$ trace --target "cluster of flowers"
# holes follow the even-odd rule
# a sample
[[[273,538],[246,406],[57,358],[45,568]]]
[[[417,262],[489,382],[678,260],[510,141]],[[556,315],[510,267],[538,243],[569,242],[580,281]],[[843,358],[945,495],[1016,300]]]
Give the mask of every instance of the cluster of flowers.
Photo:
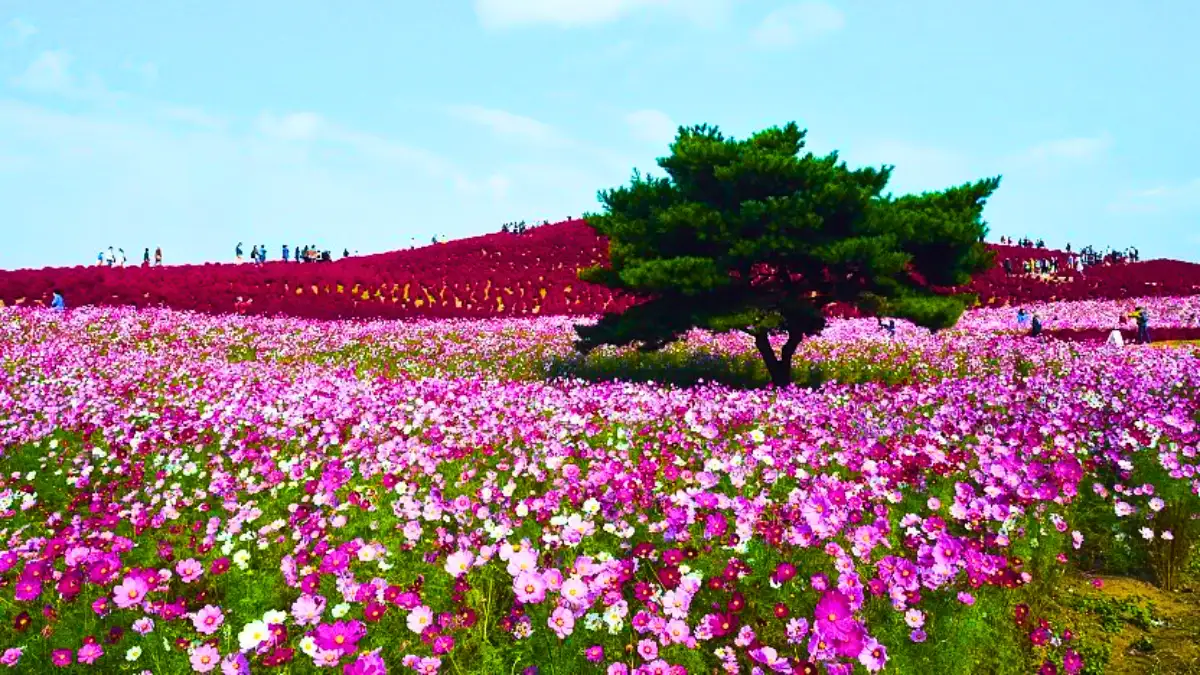
[[[583,221],[574,220],[535,229],[520,237],[500,233],[412,250],[351,258],[321,265],[270,263],[260,266],[226,264],[144,268],[85,267],[0,272],[0,304],[48,305],[52,289],[62,289],[70,306],[98,305],[172,308],[213,313],[244,313],[264,316],[283,315],[310,318],[478,318],[502,316],[593,315],[627,308],[634,300],[578,280],[577,270],[606,261],[608,244]],[[978,276],[966,290],[977,294],[988,305],[1064,300],[1200,294],[1200,265],[1158,260],[1090,269],[1083,276],[1067,271],[1068,283],[1050,283],[1024,276],[1007,276],[999,266]],[[995,247],[999,258],[1019,262],[1035,256],[1061,258],[1063,270],[1067,269],[1066,256],[1060,252],[1014,247]]]
[[[1149,530],[1155,542],[1174,536],[1156,520],[1170,494],[1200,494],[1197,415],[1200,410],[1200,358],[1188,350],[1116,349],[957,333],[934,335],[907,328],[891,339],[863,321],[838,322],[811,347],[830,360],[875,353],[880,344],[928,345],[931,366],[947,372],[903,389],[880,384],[769,391],[508,380],[483,362],[472,372],[379,377],[325,359],[329,352],[363,343],[485,360],[528,334],[564,335],[567,322],[403,325],[208,318],[172,311],[86,310],[67,314],[12,308],[0,313],[0,446],[6,449],[0,485],[0,594],[21,613],[0,631],[1,662],[43,672],[75,663],[111,671],[121,659],[169,672],[245,673],[298,662],[348,673],[492,671],[555,664],[560,672],[653,673],[793,673],[910,672],[953,648],[959,616],[1018,604],[1045,559],[1061,565],[1092,536],[1075,512],[1084,498],[1099,502],[1109,515],[1102,526]],[[1060,657],[1065,672],[1078,672],[1078,653]],[[999,357],[1019,349],[1023,361]]]

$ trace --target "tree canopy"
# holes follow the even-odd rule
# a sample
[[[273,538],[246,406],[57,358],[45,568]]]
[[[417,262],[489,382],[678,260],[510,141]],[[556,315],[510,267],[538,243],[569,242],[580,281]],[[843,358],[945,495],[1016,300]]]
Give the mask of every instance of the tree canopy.
[[[961,285],[993,263],[983,240],[988,228],[981,215],[986,200],[999,186],[999,177],[916,195],[895,196],[884,192],[893,167],[850,169],[835,153],[819,156],[803,151],[806,132],[791,123],[763,130],[742,141],[726,137],[714,126],[681,127],[668,155],[657,160],[665,177],[634,175],[629,185],[599,192],[603,213],[586,215],[587,222],[610,241],[610,264],[580,271],[581,279],[645,297],[646,301],[618,314],[607,314],[595,325],[577,327],[577,348],[585,353],[603,344],[658,350],[696,327],[722,332],[738,330],[752,335],[775,385],[790,383],[792,357],[802,338],[822,331],[828,306],[837,303],[881,316],[903,318],[936,330],[954,325],[970,298],[939,293],[937,289]],[[787,335],[778,355],[769,338],[778,334]]]

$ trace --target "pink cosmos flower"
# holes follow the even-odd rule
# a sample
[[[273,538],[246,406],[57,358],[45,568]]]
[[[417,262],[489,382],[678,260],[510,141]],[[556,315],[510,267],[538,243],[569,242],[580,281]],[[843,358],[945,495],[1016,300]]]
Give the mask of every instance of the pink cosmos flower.
[[[572,634],[575,621],[574,616],[571,611],[563,607],[557,607],[551,614],[548,620],[548,625],[560,639],[564,639],[568,636]]]
[[[220,662],[220,654],[216,648],[206,643],[194,649],[189,660],[194,671],[200,673],[206,673],[215,669]]]
[[[636,650],[640,657],[647,661],[651,661],[657,658],[658,654],[658,644],[652,640],[644,639],[637,643]]]
[[[113,597],[115,604],[120,608],[125,609],[139,604],[145,597],[149,589],[145,581],[139,577],[131,576],[127,576],[119,585],[114,588]]]
[[[887,661],[887,655],[885,647],[874,639],[870,639],[863,645],[862,650],[858,656],[859,660],[868,671],[873,672],[877,672],[883,669]]]
[[[194,559],[189,558],[178,562],[175,567],[176,572],[184,583],[190,583],[198,579],[202,576],[204,569],[202,565]]]
[[[142,617],[134,622],[132,625],[132,629],[139,634],[144,635],[151,633],[153,630],[155,625],[153,619],[146,617]]]
[[[315,596],[303,594],[292,604],[291,611],[293,617],[298,624],[302,626],[309,625],[314,625],[319,622],[321,616],[326,606],[326,602],[323,596]]]
[[[65,667],[70,665],[73,660],[73,652],[69,649],[57,649],[52,652],[51,659],[54,666],[61,667]]]
[[[433,624],[433,613],[429,607],[422,605],[412,610],[407,617],[406,623],[409,629],[414,633],[421,634]]]
[[[518,602],[529,604],[535,604],[541,602],[545,597],[546,583],[540,574],[530,571],[518,573],[513,583],[513,590]]]
[[[192,619],[193,624],[196,630],[202,634],[209,635],[217,631],[223,623],[224,619],[223,613],[221,609],[212,605],[207,605],[193,614]]]
[[[7,648],[0,657],[0,663],[10,668],[16,666],[22,656],[23,648]]]

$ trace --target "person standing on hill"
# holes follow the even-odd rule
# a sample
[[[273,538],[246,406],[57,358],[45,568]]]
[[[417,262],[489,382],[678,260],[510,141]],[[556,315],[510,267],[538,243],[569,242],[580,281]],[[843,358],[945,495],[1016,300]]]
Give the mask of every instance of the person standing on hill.
[[[123,248],[118,248],[118,267],[124,268],[126,264],[126,255]]]
[[[289,248],[287,244],[282,244],[282,262],[288,262],[290,257],[289,254]]]
[[[250,254],[251,261],[257,263],[259,254],[258,246],[254,245]]]
[[[156,247],[155,256],[155,266],[161,266],[163,257],[162,251],[161,247]]]
[[[143,255],[143,261],[142,265],[145,269],[145,267],[149,267],[150,261],[150,252],[148,247],[145,247]]]
[[[241,262],[243,254],[243,245],[240,241],[235,248],[235,258],[237,262]]]
[[[1144,344],[1149,344],[1151,340],[1148,328],[1148,314],[1144,307],[1137,307],[1132,316],[1135,320],[1137,325],[1137,342]]]
[[[1042,331],[1042,326],[1039,315],[1035,313],[1032,318],[1030,336],[1033,337],[1037,337],[1041,335]]]
[[[66,306],[65,304],[65,300],[60,290],[56,289],[53,292],[52,302],[50,306],[54,311],[61,312],[65,311]]]
[[[296,245],[293,250],[295,262],[301,262],[301,247],[298,245]]]

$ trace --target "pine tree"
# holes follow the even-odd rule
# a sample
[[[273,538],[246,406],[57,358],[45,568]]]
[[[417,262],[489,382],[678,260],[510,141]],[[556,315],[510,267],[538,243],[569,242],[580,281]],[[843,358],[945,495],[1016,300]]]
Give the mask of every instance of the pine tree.
[[[868,313],[906,319],[933,330],[953,326],[971,298],[940,293],[938,289],[961,285],[994,262],[982,240],[988,230],[981,216],[985,201],[999,186],[999,177],[917,195],[895,196],[884,192],[893,167],[851,169],[834,153],[822,156],[802,152],[806,132],[793,123],[758,132],[745,141],[726,137],[714,126],[681,127],[667,157],[657,160],[666,177],[643,177],[636,170],[629,185],[599,192],[603,213],[586,215],[587,222],[610,241],[610,265],[581,270],[580,278],[645,298],[643,302],[619,314],[607,314],[595,325],[578,327],[577,349],[585,353],[603,344],[658,350],[696,327],[722,332],[741,331],[752,336],[775,386],[790,384],[793,355],[804,337],[822,331],[829,304],[857,307]],[[786,336],[777,353],[771,336]]]

